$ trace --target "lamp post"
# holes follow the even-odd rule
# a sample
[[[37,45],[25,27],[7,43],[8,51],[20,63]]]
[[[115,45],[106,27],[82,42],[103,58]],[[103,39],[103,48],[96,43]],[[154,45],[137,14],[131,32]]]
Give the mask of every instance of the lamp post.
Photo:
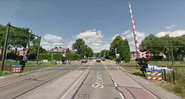
[[[7,29],[5,41],[3,51],[2,63],[1,67],[1,71],[3,71],[4,66],[4,62],[6,50],[7,43],[9,32],[10,26],[11,26],[9,22],[7,25]]]

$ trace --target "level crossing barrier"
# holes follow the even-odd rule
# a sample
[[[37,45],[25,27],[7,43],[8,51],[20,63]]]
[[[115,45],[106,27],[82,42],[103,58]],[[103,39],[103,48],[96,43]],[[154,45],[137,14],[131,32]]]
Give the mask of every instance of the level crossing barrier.
[[[162,74],[162,70],[158,70],[150,69],[146,69],[147,79],[150,79],[163,81]],[[154,76],[155,76],[155,77],[154,78]],[[159,77],[156,77],[157,76]]]
[[[21,70],[21,65],[12,65],[11,72],[20,72]]]

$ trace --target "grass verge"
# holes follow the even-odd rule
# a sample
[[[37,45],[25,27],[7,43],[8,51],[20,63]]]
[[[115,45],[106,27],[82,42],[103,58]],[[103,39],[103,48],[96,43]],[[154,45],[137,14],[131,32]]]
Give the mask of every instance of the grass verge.
[[[172,64],[172,62],[170,61],[150,61],[147,63],[151,65],[164,66],[171,66]],[[123,63],[119,64],[122,65],[127,65],[125,66],[133,65],[137,65],[137,62],[134,60],[129,61],[131,62]],[[185,66],[185,62],[183,61],[174,61],[174,65],[177,66]]]
[[[45,66],[56,65],[58,63],[56,62],[52,62],[44,63],[40,62],[39,61],[38,66]],[[10,63],[6,62],[5,61],[4,66],[17,65],[19,65],[18,61],[17,63]],[[29,66],[34,66],[38,64],[34,62],[26,62],[26,64],[24,65]],[[0,65],[2,64],[1,62]]]
[[[0,76],[10,75],[12,73],[9,71],[0,71]]]

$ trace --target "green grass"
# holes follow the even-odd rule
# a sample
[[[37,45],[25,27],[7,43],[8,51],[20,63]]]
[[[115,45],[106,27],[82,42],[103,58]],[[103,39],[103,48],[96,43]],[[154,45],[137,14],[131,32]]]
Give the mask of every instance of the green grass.
[[[58,63],[54,62],[50,62],[46,63],[39,62],[38,65],[41,66],[45,66],[56,65]],[[24,65],[29,66],[34,66],[38,64],[35,62],[26,62],[26,64]],[[17,63],[9,63],[5,62],[4,65],[5,66],[15,65],[19,65],[18,61]],[[1,66],[1,62],[0,64]]]
[[[11,74],[11,72],[9,71],[0,71],[0,76],[3,76]]]
[[[152,65],[163,66],[171,66],[172,64],[172,62],[170,61],[148,61],[148,64]],[[122,65],[128,65],[126,66],[133,65],[137,65],[137,62],[134,60],[129,61],[131,62],[123,63],[119,64]],[[174,65],[177,66],[185,66],[185,62],[183,61],[174,61]]]

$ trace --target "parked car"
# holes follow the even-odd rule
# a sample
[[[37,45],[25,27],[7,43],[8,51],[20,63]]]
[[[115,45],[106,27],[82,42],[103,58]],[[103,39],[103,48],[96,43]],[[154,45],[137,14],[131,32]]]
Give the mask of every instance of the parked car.
[[[17,62],[17,60],[13,59],[6,59],[5,62]]]
[[[81,61],[81,63],[87,63],[87,58],[82,58]]]

